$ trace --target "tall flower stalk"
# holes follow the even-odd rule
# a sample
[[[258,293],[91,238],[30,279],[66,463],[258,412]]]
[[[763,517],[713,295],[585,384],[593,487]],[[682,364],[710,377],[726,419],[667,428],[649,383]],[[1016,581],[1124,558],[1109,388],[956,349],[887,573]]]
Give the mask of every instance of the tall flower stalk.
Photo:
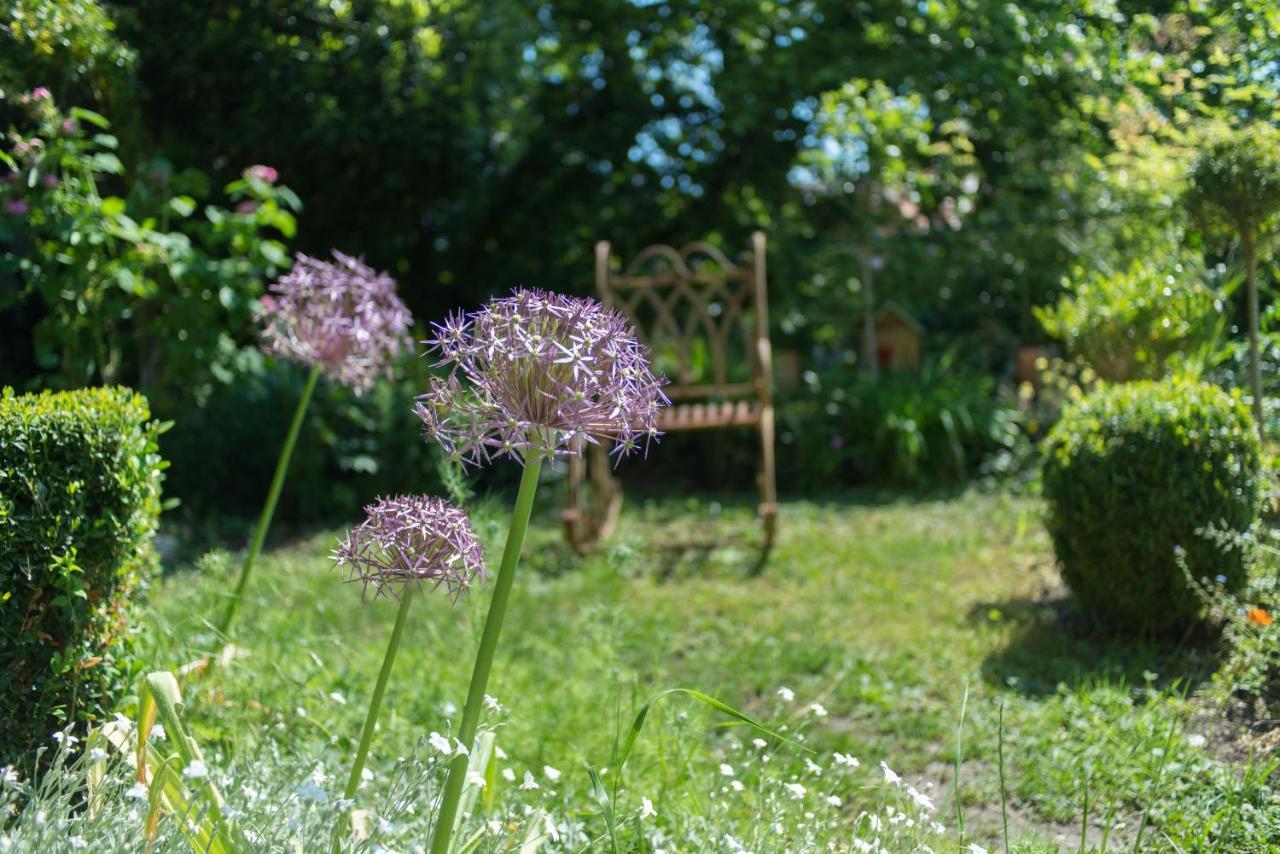
[[[476,735],[489,679],[532,510],[541,467],[547,459],[581,452],[584,443],[612,442],[616,453],[628,454],[657,437],[657,414],[667,399],[632,328],[622,316],[596,302],[532,290],[517,290],[512,296],[495,300],[476,313],[456,315],[438,326],[430,347],[440,356],[438,365],[452,368],[448,378],[437,378],[415,407],[429,437],[440,442],[453,457],[476,465],[504,455],[520,462],[524,468],[504,550],[476,658],[457,738],[470,751]],[[468,768],[468,757],[460,753],[451,760],[435,823],[432,854],[448,854]]]
[[[348,581],[360,581],[377,596],[387,593],[399,599],[399,608],[358,743],[344,795],[348,801],[355,799],[383,699],[406,624],[410,603],[420,586],[445,587],[455,599],[469,588],[474,579],[484,577],[484,554],[465,513],[439,498],[408,496],[382,499],[366,509],[367,519],[341,540],[333,556],[336,565],[344,571]],[[340,849],[343,828],[341,822],[334,828],[333,851]]]
[[[300,254],[291,272],[269,288],[269,294],[260,301],[263,351],[311,368],[279,457],[268,493],[243,565],[217,630],[228,638],[273,517],[300,429],[319,377],[323,375],[353,389],[358,395],[372,386],[379,375],[390,375],[392,361],[410,344],[407,333],[413,319],[396,292],[396,283],[387,273],[378,273],[357,259],[334,250],[332,263]]]

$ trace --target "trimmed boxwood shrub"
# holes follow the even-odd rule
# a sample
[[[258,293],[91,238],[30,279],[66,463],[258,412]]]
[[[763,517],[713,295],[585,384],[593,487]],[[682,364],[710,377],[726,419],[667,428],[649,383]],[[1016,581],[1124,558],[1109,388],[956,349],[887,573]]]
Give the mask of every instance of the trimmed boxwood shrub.
[[[126,388],[99,388],[19,396],[9,388],[0,393],[0,764],[16,762],[62,726],[99,719],[132,681],[128,604],[154,566],[152,539],[159,513],[163,464],[157,450],[158,424],[151,419],[146,399]]]
[[[1158,636],[1185,629],[1201,616],[1202,603],[1188,586],[1175,552],[1182,548],[1188,568],[1196,578],[1222,576],[1228,589],[1239,588],[1247,571],[1239,551],[1226,551],[1196,532],[1209,524],[1244,532],[1257,517],[1260,490],[1259,444],[1249,412],[1240,399],[1212,386],[1184,381],[1121,384],[1102,388],[1065,412],[1047,439],[1042,485],[1048,505],[1047,523],[1063,577],[1088,616],[1116,630]]]

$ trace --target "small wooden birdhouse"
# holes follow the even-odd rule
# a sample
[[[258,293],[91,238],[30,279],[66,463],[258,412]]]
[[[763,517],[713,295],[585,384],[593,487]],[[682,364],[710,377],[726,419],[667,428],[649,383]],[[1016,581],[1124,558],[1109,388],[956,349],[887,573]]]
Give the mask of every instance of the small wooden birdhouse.
[[[919,323],[897,304],[889,303],[877,315],[875,326],[877,367],[882,371],[895,371],[914,372],[920,369],[923,330]]]

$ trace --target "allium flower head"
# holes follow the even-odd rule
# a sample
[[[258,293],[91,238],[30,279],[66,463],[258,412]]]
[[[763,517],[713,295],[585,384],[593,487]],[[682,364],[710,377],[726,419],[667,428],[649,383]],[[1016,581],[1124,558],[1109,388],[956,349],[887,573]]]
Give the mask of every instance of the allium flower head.
[[[376,596],[388,592],[397,597],[397,585],[416,583],[443,586],[455,597],[467,591],[472,581],[485,576],[483,551],[464,512],[440,498],[421,496],[400,496],[381,499],[366,508],[366,519],[340,540],[333,556],[335,563],[346,575],[346,580],[373,585]]]
[[[456,315],[435,326],[435,338],[426,342],[439,357],[438,365],[453,368],[448,378],[434,378],[429,391],[419,397],[415,409],[430,436],[456,457],[475,464],[504,454],[523,460],[531,455],[572,454],[577,439],[613,442],[615,452],[628,453],[658,436],[657,413],[668,401],[661,388],[665,381],[653,375],[647,353],[624,316],[596,301],[519,288],[511,296],[493,300],[476,313]]]
[[[323,374],[359,392],[369,389],[380,372],[389,376],[391,363],[401,350],[412,345],[407,333],[413,318],[396,293],[396,283],[387,273],[378,273],[357,259],[335,251],[333,263],[299,254],[292,270],[269,288],[269,295],[261,301],[264,350],[307,366],[319,368]]]

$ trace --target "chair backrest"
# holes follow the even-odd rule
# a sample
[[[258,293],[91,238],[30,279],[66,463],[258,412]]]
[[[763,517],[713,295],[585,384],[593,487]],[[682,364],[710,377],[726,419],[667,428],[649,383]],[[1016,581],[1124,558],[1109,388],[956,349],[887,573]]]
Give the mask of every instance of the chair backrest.
[[[666,373],[672,383],[664,390],[673,400],[707,398],[757,398],[766,404],[770,397],[771,356],[769,343],[766,274],[766,238],[762,231],[752,235],[752,249],[743,253],[738,263],[729,260],[718,248],[704,241],[690,243],[678,249],[658,243],[645,248],[619,271],[612,266],[610,245],[606,240],[596,244],[596,286],[602,302],[621,311],[636,327],[639,337],[651,350],[657,367]]]

